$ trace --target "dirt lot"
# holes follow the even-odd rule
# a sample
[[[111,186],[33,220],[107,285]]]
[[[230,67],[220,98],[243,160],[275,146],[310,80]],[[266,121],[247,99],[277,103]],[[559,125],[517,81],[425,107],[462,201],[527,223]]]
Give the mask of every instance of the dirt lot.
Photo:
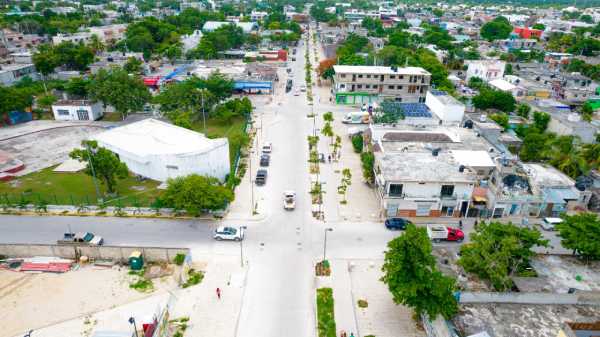
[[[561,256],[549,255],[547,256],[539,256],[532,260],[531,264],[540,276],[546,277],[548,284],[548,288],[555,292],[564,293],[570,288],[591,291],[600,291],[600,263],[594,260],[588,264],[571,256]]]
[[[104,310],[161,293],[176,286],[172,277],[154,280],[155,291],[150,293],[143,293],[129,288],[132,276],[128,274],[128,268],[122,268],[102,269],[90,266],[62,274],[43,273],[39,274],[24,273],[0,270],[0,321],[2,325],[0,332],[0,337],[11,337],[31,329],[36,329],[95,312]]]

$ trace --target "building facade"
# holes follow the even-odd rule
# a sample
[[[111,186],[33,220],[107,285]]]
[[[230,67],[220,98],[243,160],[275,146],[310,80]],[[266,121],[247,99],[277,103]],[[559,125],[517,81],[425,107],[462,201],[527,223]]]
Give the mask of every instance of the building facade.
[[[67,121],[84,121],[97,120],[103,116],[103,111],[102,106],[99,102],[93,103],[87,100],[61,100],[52,105],[52,111],[56,120]]]
[[[388,99],[398,102],[413,103],[421,103],[425,102],[426,94],[430,86],[431,78],[431,74],[422,68],[418,67],[406,67],[402,68],[379,66],[356,66],[336,65],[334,68],[335,74],[333,88],[336,104],[342,104],[359,105],[382,101]]]

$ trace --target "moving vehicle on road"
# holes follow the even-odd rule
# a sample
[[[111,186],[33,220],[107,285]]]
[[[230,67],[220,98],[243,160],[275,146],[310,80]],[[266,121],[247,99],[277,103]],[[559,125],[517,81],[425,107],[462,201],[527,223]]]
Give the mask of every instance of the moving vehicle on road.
[[[342,123],[349,124],[368,124],[370,119],[370,114],[366,111],[358,111],[354,112],[350,112],[346,114],[342,120]]]
[[[70,233],[64,233],[63,239],[57,240],[57,244],[74,245],[85,245],[98,246],[103,245],[104,241],[102,237],[89,232],[80,232],[74,233],[68,232]]]
[[[263,169],[259,169],[256,174],[255,183],[258,185],[264,185],[266,184],[267,176],[267,170]]]
[[[270,158],[269,154],[263,153],[260,158],[260,165],[261,167],[265,167],[269,166],[270,162]]]
[[[412,224],[412,222],[403,218],[395,217],[393,218],[389,218],[385,220],[385,227],[390,230],[405,230],[408,224]]]
[[[543,219],[540,225],[541,226],[543,230],[550,231],[554,231],[555,229],[555,225],[562,223],[563,221],[561,218],[547,217]]]
[[[295,209],[296,199],[296,193],[293,191],[289,190],[284,192],[284,209],[289,210],[293,210]]]
[[[270,154],[272,151],[272,143],[270,142],[264,142],[262,148],[262,153],[265,154]]]
[[[228,226],[219,226],[215,231],[213,238],[218,241],[226,240],[239,241],[243,240],[244,236],[244,227]]]
[[[431,224],[427,226],[427,233],[430,239],[435,242],[446,241],[451,241],[462,242],[464,239],[464,234],[462,230],[444,225],[440,224]]]

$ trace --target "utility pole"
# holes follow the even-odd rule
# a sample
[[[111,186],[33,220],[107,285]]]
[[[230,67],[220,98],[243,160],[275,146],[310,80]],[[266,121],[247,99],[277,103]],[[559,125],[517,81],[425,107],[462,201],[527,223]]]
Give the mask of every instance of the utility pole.
[[[88,159],[90,167],[92,173],[93,181],[95,189],[97,200],[100,203],[102,199],[100,197],[99,189],[96,178],[95,170],[93,164],[91,153],[92,152],[88,143],[86,143],[86,148],[88,156]]]
[[[252,163],[253,155],[254,151],[251,150],[250,152],[249,159],[249,179],[251,186],[251,216],[255,215],[254,214],[254,186],[252,178]]]

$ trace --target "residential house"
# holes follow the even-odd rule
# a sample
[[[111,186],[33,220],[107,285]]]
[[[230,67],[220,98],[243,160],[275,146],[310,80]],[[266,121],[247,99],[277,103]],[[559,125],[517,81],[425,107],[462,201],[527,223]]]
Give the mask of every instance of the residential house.
[[[534,38],[541,39],[543,31],[543,30],[534,29],[527,27],[514,27],[514,28],[513,32],[517,34],[520,38],[525,39],[530,39]]]
[[[55,102],[52,106],[52,110],[55,120],[64,121],[92,121],[100,118],[104,115],[102,106],[100,102],[93,102],[86,100],[62,100]]]
[[[534,163],[523,163],[523,167],[529,179],[529,183],[532,193],[540,197],[541,202],[539,209],[539,216],[557,217],[562,213],[572,209],[579,205],[580,197],[580,192],[574,186],[574,180],[550,165]]]
[[[7,65],[0,65],[0,84],[6,86],[10,86],[24,78],[28,77],[34,80],[38,80],[39,76],[33,64],[9,64]]]
[[[425,103],[430,110],[435,114],[442,124],[460,124],[463,119],[465,112],[465,105],[444,91],[434,90],[427,91]]]
[[[389,99],[399,102],[415,103],[418,102],[425,102],[425,97],[430,85],[431,78],[431,74],[422,68],[418,67],[406,67],[402,68],[396,67],[372,66],[357,66],[335,65],[334,68],[335,73],[333,86],[333,90],[335,97],[335,102],[339,104],[365,104],[382,101],[385,99]]]
[[[468,61],[468,66],[466,78],[468,82],[470,78],[475,77],[481,78],[485,82],[489,82],[493,80],[498,79],[503,77],[506,64],[506,62],[498,60],[475,60],[473,61]]]

